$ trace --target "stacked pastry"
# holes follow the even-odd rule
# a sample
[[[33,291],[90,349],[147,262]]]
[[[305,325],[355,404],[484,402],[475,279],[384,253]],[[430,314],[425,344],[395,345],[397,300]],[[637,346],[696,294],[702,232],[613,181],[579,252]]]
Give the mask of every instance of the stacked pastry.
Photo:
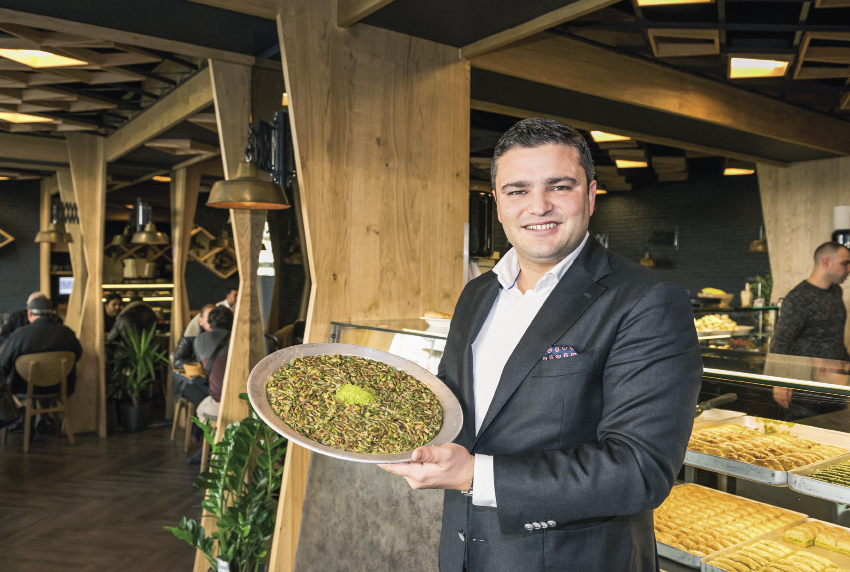
[[[826,558],[806,552],[798,552],[779,543],[773,541],[763,540],[707,562],[710,566],[729,572],[748,572],[752,571],[767,572],[838,572],[843,570]]]
[[[811,478],[823,481],[829,483],[844,486],[850,486],[850,461],[846,461],[817,471],[807,476]]]
[[[661,506],[654,511],[656,540],[698,556],[705,556],[744,541],[749,540],[798,520],[800,516],[785,510],[693,485],[676,486]]]
[[[838,447],[827,445],[785,434],[766,435],[754,430],[736,424],[725,424],[717,426],[693,431],[688,446],[689,450],[731,459],[781,471],[786,471],[840,455],[847,452]]]
[[[850,555],[850,530],[838,527],[833,527],[819,521],[813,521],[788,529],[783,535],[783,540],[792,544],[805,547],[814,545],[846,555]]]

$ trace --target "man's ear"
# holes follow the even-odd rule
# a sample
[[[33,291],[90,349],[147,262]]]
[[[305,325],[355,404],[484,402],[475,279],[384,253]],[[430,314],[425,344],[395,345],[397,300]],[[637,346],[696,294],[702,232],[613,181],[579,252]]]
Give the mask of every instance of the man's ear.
[[[497,218],[500,223],[502,222],[500,217],[498,205],[498,194],[494,188],[491,192],[493,196],[496,207]]]
[[[597,181],[594,179],[589,183],[588,188],[589,196],[590,214],[593,215],[595,208],[595,203],[597,187]]]

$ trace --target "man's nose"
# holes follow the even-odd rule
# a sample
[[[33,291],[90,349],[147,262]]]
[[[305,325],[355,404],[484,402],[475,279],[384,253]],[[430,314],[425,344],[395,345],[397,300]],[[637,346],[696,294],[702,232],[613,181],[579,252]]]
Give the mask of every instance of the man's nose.
[[[533,190],[531,193],[531,201],[528,209],[530,213],[539,216],[546,214],[551,211],[552,205],[545,190]]]

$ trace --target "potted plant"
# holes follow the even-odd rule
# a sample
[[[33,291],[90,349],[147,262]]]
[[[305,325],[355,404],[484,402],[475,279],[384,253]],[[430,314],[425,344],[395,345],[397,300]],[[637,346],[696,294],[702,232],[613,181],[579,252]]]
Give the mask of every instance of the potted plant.
[[[126,432],[134,433],[144,430],[147,424],[148,404],[140,402],[139,395],[155,377],[155,366],[160,363],[169,363],[165,351],[160,349],[155,339],[156,324],[154,324],[147,330],[139,333],[134,326],[128,324],[117,341],[113,342],[112,353],[112,380],[132,401],[121,405],[121,420]]]
[[[193,485],[207,492],[202,505],[219,529],[208,536],[198,521],[184,517],[177,527],[165,527],[175,535],[203,553],[213,570],[228,570],[232,572],[260,572],[267,569],[268,543],[274,532],[278,499],[276,494],[281,485],[283,459],[287,448],[287,438],[280,437],[251,410],[248,417],[227,427],[220,441],[216,444],[209,424],[202,424],[196,417],[192,420],[204,431],[204,438],[212,447],[209,471],[201,474]],[[247,393],[239,396],[247,402]]]

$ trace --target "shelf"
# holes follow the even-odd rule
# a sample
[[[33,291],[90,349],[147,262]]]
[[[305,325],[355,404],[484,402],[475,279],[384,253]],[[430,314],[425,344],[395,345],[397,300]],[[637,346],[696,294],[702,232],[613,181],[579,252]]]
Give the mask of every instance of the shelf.
[[[191,234],[189,254],[189,259],[197,262],[221,278],[229,278],[238,271],[238,266],[236,263],[235,251],[233,248],[211,247],[212,242],[215,238],[213,234],[199,226],[192,230]],[[217,259],[219,254],[225,252],[232,253],[233,265],[226,267],[216,264]]]
[[[51,271],[50,273],[51,275],[62,276],[73,276],[73,271]]]

